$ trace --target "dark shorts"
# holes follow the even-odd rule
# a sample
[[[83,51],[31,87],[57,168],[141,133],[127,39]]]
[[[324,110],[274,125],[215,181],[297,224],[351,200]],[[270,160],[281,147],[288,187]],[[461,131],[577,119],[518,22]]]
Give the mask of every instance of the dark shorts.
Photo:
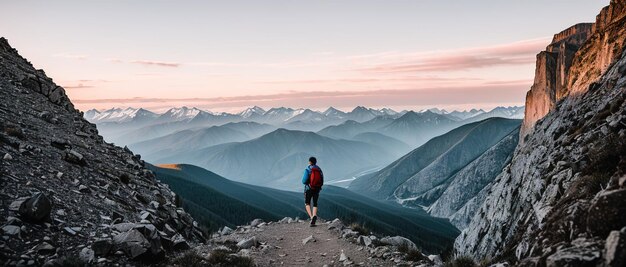
[[[305,197],[305,203],[306,205],[310,205],[311,203],[311,198],[313,201],[313,207],[317,207],[318,206],[318,202],[319,194],[320,190],[308,189],[310,190],[305,191],[304,195]]]

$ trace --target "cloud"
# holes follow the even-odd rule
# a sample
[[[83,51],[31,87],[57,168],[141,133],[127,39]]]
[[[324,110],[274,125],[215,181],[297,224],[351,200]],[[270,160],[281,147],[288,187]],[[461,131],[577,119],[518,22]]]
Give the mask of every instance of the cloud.
[[[111,81],[107,80],[101,79],[78,79],[80,80],[68,81],[61,81],[62,87],[66,89],[81,89],[92,88],[97,87],[93,84],[107,83]]]
[[[258,82],[264,84],[318,84],[341,83],[368,83],[391,82],[462,82],[479,81],[483,80],[479,78],[461,77],[450,77],[428,76],[403,76],[405,77],[384,78],[350,78],[328,79],[295,80],[288,80],[266,81]]]
[[[383,103],[389,106],[414,105],[455,105],[477,103],[523,103],[525,93],[531,84],[512,83],[501,85],[486,84],[466,87],[443,87],[416,89],[411,88],[399,89],[387,89],[363,91],[321,91],[291,92],[262,95],[248,95],[228,97],[198,98],[142,98],[144,97],[109,99],[83,99],[73,100],[74,103],[87,107],[92,107],[96,105],[177,105],[181,104],[190,105],[199,105],[209,107],[242,107],[254,105],[279,106],[301,106],[303,102],[308,104],[310,108],[333,106],[379,105]]]
[[[355,68],[356,71],[368,74],[408,73],[431,72],[441,72],[465,70],[491,67],[521,65],[531,64],[535,62],[535,55],[540,51],[550,42],[550,38],[539,38],[511,43],[480,47],[451,50],[434,51],[415,53],[407,53],[387,52],[368,55],[363,55],[352,57],[356,60],[368,60],[387,61],[383,63],[378,63],[365,67]]]
[[[59,53],[52,55],[54,57],[70,59],[85,60],[89,59],[88,58],[88,55],[81,54],[63,53]]]
[[[95,87],[91,85],[86,85],[82,83],[78,83],[80,84],[72,85],[63,85],[62,87],[66,89],[81,89],[91,88]]]
[[[148,66],[171,67],[172,67],[176,68],[183,64],[180,63],[170,62],[159,61],[145,60],[134,60],[129,62],[133,64],[138,64]]]

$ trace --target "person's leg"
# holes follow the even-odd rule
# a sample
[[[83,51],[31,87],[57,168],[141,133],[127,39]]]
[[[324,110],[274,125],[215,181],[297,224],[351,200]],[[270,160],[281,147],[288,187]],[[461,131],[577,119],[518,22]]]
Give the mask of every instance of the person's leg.
[[[311,196],[310,191],[308,191],[304,193],[305,197],[305,208],[310,218],[312,218],[313,217],[310,205],[311,201],[312,194]]]
[[[312,215],[315,216],[317,215],[318,207],[319,192],[315,192],[312,197],[313,201],[313,206]]]

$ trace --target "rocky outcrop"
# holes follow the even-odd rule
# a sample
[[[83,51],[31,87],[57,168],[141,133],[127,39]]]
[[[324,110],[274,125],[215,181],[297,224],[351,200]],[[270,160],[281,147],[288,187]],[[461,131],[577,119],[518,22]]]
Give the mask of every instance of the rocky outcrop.
[[[4,38],[0,38],[0,153],[0,197],[4,206],[0,210],[1,237],[0,244],[0,265],[7,266],[62,266],[80,261],[85,264],[96,265],[127,265],[129,260],[152,261],[159,260],[179,249],[187,248],[192,244],[204,241],[204,236],[192,218],[181,208],[176,206],[177,196],[165,185],[157,181],[151,171],[144,168],[144,162],[129,150],[104,142],[95,126],[83,119],[83,114],[74,108],[63,88],[58,86],[40,70],[36,69],[13,49]]]
[[[567,92],[542,119],[538,120],[533,130],[527,132],[526,141],[518,146],[510,164],[495,180],[490,192],[469,225],[456,240],[455,249],[458,254],[470,255],[478,259],[488,259],[526,266],[601,266],[615,262],[614,257],[622,257],[613,248],[620,247],[617,233],[625,226],[624,193],[626,189],[626,66],[626,52],[623,45],[626,34],[626,20],[624,16],[624,0],[612,1],[610,7],[603,9],[602,20],[611,22],[595,26],[592,34],[575,55],[569,73]]]
[[[481,155],[465,167],[460,170],[451,178],[451,182],[446,189],[441,195],[428,209],[430,214],[437,217],[449,218],[451,222],[459,229],[465,229],[474,213],[485,198],[489,187],[494,179],[511,160],[514,150],[518,143],[519,129],[518,127]]]
[[[577,24],[554,35],[552,42],[547,46],[545,51],[540,52],[537,57],[534,83],[526,97],[525,116],[521,132],[522,138],[531,129],[536,121],[544,116],[555,107],[557,101],[567,94],[567,86],[569,70],[571,66],[575,54],[591,33],[592,27],[591,23]]]
[[[580,94],[585,92],[601,74],[605,72],[611,63],[618,58],[625,45],[626,29],[621,26],[626,15],[626,3],[622,0],[612,0],[610,5],[602,9],[595,23],[585,23],[577,24],[555,35],[550,45],[537,56],[536,74],[534,83],[526,97],[526,111],[521,133],[522,140],[532,129],[535,123],[555,108],[557,102],[570,94]]]

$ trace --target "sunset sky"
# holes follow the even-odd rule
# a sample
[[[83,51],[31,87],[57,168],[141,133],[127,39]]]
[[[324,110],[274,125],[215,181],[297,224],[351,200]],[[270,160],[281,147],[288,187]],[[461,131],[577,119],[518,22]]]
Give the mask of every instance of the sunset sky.
[[[274,107],[281,106],[323,109],[331,105],[346,110],[358,105],[404,109],[435,107],[451,109],[490,108],[500,105],[523,105],[525,93],[533,82],[535,55],[550,42],[552,35],[576,23],[595,21],[595,15],[609,0],[445,1],[440,0],[386,1],[357,0],[343,1],[144,1],[0,1],[0,33],[28,59],[66,89],[67,93],[78,108],[143,107],[158,111],[174,106],[195,106],[215,111],[236,111],[248,106]]]

